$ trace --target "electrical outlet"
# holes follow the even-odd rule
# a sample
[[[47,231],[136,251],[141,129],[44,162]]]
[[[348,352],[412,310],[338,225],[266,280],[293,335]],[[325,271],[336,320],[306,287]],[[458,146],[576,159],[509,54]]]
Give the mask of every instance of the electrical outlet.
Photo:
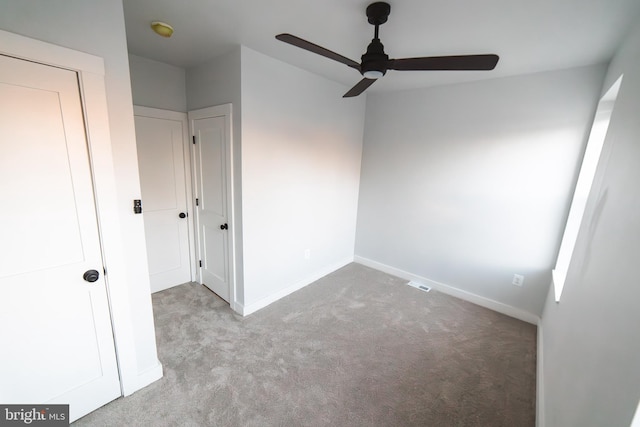
[[[304,258],[308,260],[309,260],[311,256],[311,252],[310,249],[306,249],[304,252]]]
[[[513,285],[517,286],[522,287],[524,282],[524,276],[519,274],[514,274],[512,282]]]

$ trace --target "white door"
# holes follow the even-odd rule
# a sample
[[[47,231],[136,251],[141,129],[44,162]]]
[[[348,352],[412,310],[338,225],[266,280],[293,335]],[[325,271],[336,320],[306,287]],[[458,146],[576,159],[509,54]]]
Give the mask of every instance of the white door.
[[[74,420],[116,398],[121,394],[104,277],[91,174],[77,75],[73,72],[0,55],[0,191],[2,204],[0,218],[0,403],[70,404],[70,419]],[[99,275],[96,281],[84,280],[83,276],[92,269]]]
[[[228,174],[230,170],[230,114],[216,114],[215,107],[189,113],[192,134],[195,138],[194,150],[195,172],[195,187],[197,202],[197,231],[201,264],[200,273],[200,281],[206,286],[226,301],[230,302],[230,240],[232,231],[230,222],[229,207],[230,202],[228,185],[230,180]]]
[[[185,170],[186,114],[136,107],[135,124],[143,210],[151,289],[152,292],[160,291],[192,280],[189,239],[189,210],[187,206],[187,181]]]

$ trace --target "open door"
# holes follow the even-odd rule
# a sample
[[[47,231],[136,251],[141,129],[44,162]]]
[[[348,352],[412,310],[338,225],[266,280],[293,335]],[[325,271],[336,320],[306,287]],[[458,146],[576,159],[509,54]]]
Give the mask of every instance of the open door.
[[[188,114],[190,127],[193,138],[195,195],[196,199],[196,229],[199,257],[198,265],[200,281],[227,302],[233,301],[233,264],[232,179],[231,112],[230,105],[195,110]]]

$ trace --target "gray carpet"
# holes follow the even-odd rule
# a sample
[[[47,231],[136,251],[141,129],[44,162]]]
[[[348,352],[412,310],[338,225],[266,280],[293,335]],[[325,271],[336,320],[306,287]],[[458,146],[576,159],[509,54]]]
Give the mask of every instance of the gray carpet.
[[[186,284],[153,295],[159,355],[165,374],[162,379],[129,397],[119,399],[77,421],[74,426],[503,426],[535,426],[535,381],[536,327],[435,291],[426,293],[406,285],[404,280],[355,264],[350,264],[293,294],[245,318],[235,315],[222,300],[202,286]]]

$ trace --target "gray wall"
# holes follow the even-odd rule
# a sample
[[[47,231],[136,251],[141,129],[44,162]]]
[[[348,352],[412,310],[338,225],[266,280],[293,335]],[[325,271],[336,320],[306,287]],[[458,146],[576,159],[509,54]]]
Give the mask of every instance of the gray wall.
[[[232,103],[234,107],[233,113],[238,116],[241,98],[241,48],[238,46],[229,52],[213,59],[199,66],[194,67],[187,70],[187,99],[188,111],[227,103]]]
[[[604,66],[588,67],[403,92],[368,94],[356,245],[356,256],[408,273],[437,286],[451,287],[473,296],[520,310],[534,319],[541,314],[580,162],[604,75]],[[524,287],[518,287],[511,283],[515,272],[525,276]]]
[[[640,255],[640,122],[640,24],[635,29],[615,56],[608,70],[603,94],[622,73],[624,76],[607,135],[560,302],[556,304],[551,291],[548,296],[542,320],[542,347],[544,423],[547,427],[564,426],[629,426],[640,397],[640,308],[640,289],[637,268]]]
[[[181,112],[187,112],[186,77],[186,70],[178,67],[153,60],[129,54],[129,60],[133,101],[134,105],[142,106]]]
[[[363,98],[345,100],[341,98],[347,87],[243,47],[242,52],[242,169],[244,254],[245,307],[254,308],[307,284],[353,260],[365,103]],[[306,249],[310,249],[310,259],[305,258]]]

